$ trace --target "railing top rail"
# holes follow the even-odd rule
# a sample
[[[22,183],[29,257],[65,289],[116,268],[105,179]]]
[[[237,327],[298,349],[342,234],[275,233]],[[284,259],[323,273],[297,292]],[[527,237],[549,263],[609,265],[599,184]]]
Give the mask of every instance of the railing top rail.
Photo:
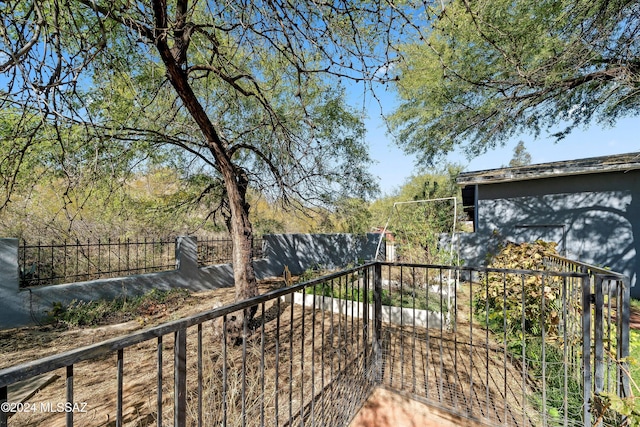
[[[28,248],[49,247],[80,246],[111,245],[111,246],[122,245],[135,245],[169,243],[174,243],[177,237],[169,236],[166,237],[132,238],[94,238],[82,239],[76,238],[72,239],[50,240],[28,240],[23,238],[18,239],[20,247]]]
[[[558,261],[563,262],[574,265],[574,266],[583,268],[587,272],[594,274],[607,276],[614,277],[618,280],[627,280],[627,278],[624,274],[620,273],[600,267],[579,261],[573,260],[565,257],[559,256],[546,256],[549,258]]]
[[[546,276],[569,277],[588,277],[590,273],[584,272],[567,272],[547,270],[506,269],[502,268],[484,267],[454,266],[431,264],[399,263],[400,262],[380,262],[381,265],[395,266],[400,267],[438,269],[456,271],[463,271],[485,273],[525,274],[529,275]],[[609,271],[606,273],[613,273]]]
[[[0,388],[13,384],[19,381],[84,361],[98,357],[162,336],[235,312],[249,308],[303,289],[307,287],[369,268],[375,263],[369,263],[363,265],[327,275],[320,278],[267,292],[258,296],[207,311],[181,319],[165,323],[140,331],[129,334],[123,337],[117,337],[98,343],[65,352],[0,370]]]

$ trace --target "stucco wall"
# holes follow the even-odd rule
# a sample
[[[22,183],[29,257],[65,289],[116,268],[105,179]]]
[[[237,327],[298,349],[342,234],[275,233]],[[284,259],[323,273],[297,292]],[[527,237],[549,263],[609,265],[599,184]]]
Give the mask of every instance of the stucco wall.
[[[19,289],[18,256],[18,239],[0,239],[0,329],[28,325],[39,321],[55,302],[67,304],[74,299],[88,301],[103,298],[107,299],[125,295],[139,295],[154,289],[166,290],[177,286],[197,291],[234,286],[232,265],[226,264],[198,267],[196,238],[179,237],[176,246],[176,269],[171,271],[58,285]],[[318,266],[339,268],[355,261],[372,259],[375,253],[378,235],[357,236],[346,234],[287,234],[264,236],[266,258],[254,261],[257,279],[282,275],[285,264],[293,274],[299,274],[311,267]]]
[[[266,235],[262,237],[266,241],[265,258],[270,262],[270,269],[277,272],[276,275],[281,275],[285,264],[293,274],[300,274],[309,268],[316,267],[337,268],[345,266],[350,263],[356,264],[360,262],[374,259],[380,234],[369,233],[365,235],[356,235],[344,234],[292,234]]]
[[[479,185],[477,197],[477,232],[461,236],[462,257],[471,265],[484,265],[487,253],[492,251],[500,240],[509,240],[519,242],[541,239],[558,242],[558,250],[563,251],[567,257],[598,266],[606,267],[626,275],[635,283],[639,268],[638,247],[640,243],[640,170],[625,172],[618,172],[548,178],[536,180]],[[640,293],[640,286],[634,292]]]

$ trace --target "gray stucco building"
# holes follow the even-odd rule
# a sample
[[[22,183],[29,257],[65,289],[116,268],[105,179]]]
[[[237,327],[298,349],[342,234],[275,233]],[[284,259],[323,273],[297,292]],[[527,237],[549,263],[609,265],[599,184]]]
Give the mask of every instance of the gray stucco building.
[[[640,248],[640,153],[625,154],[507,168],[461,173],[456,181],[462,187],[464,208],[474,225],[474,232],[460,234],[461,256],[467,265],[483,265],[500,242],[506,240],[521,242],[539,239],[558,242],[558,251],[567,257],[623,273],[630,278],[631,284],[635,285],[640,266],[638,255]],[[632,289],[632,295],[640,297],[640,286]]]

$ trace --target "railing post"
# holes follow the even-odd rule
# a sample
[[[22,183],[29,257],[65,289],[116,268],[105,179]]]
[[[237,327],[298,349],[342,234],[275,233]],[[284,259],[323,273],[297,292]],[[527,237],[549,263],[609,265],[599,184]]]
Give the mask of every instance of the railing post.
[[[587,426],[591,426],[591,409],[590,404],[592,388],[591,367],[591,345],[590,341],[591,335],[591,284],[589,275],[585,275],[582,279],[582,347],[583,369],[583,425]]]
[[[625,280],[617,280],[616,285],[617,289],[619,314],[617,317],[617,351],[619,387],[618,396],[623,397],[627,397],[631,396],[629,380],[629,366],[627,360],[629,353],[629,343],[630,333],[629,329],[630,317],[630,288],[629,283]]]
[[[382,377],[382,307],[382,267],[379,262],[374,265],[374,331],[373,354],[373,367],[375,374],[374,378],[377,383],[382,383]]]
[[[4,406],[8,399],[8,388],[9,387],[5,386],[4,387],[0,387],[0,405]],[[7,427],[8,417],[8,413],[1,409],[0,410],[0,427]]]
[[[74,380],[73,365],[66,366],[66,396],[67,404],[73,406],[74,398],[74,393],[73,386]],[[73,411],[66,411],[66,427],[72,427],[74,424]]]
[[[187,328],[175,331],[174,358],[174,427],[181,427],[186,426],[186,395],[187,371],[186,367],[187,339]]]
[[[604,333],[603,310],[604,303],[603,286],[603,277],[600,275],[595,275],[595,287],[594,334],[594,370],[595,374],[594,383],[594,393],[598,394],[602,392],[604,388]]]
[[[363,348],[364,366],[369,369],[370,366],[371,356],[368,345],[369,343],[369,335],[371,319],[370,312],[370,291],[369,293],[370,285],[371,271],[371,267],[362,270],[363,278],[363,287],[364,297],[362,303],[362,317],[364,320],[362,330],[364,347]]]

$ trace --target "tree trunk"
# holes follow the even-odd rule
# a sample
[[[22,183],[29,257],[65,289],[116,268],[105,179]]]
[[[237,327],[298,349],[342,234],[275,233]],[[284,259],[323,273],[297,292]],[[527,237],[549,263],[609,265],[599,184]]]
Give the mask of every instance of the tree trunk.
[[[169,81],[203,134],[216,163],[218,170],[222,175],[229,201],[230,213],[229,229],[233,242],[233,267],[237,301],[254,296],[258,294],[258,289],[252,262],[253,238],[252,228],[249,219],[249,206],[246,202],[247,179],[242,170],[233,164],[224,143],[197,97],[189,83],[187,74],[178,62],[176,56],[169,47],[164,29],[168,28],[166,0],[153,0],[156,30],[154,35],[155,45],[166,68]],[[183,9],[187,10],[185,0]]]
[[[243,175],[236,172],[233,177],[225,178],[225,182],[229,204],[230,212],[231,213],[228,226],[233,242],[233,250],[232,257],[236,296],[236,302],[245,299],[258,295],[258,290],[257,283],[253,266],[253,235],[252,226],[249,220],[249,205],[246,201],[246,182]]]

